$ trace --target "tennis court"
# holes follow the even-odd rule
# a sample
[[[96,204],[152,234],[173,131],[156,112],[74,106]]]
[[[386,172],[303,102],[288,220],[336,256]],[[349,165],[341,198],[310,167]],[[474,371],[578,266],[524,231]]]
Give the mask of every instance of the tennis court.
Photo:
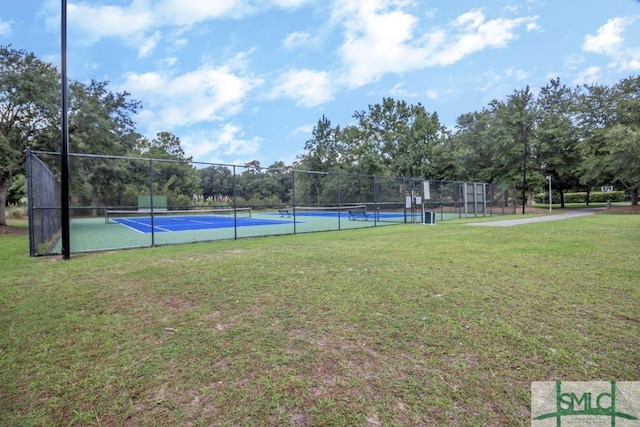
[[[198,210],[178,210],[150,212],[109,210],[105,212],[105,223],[119,225],[141,233],[161,233],[243,227],[253,227],[287,225],[291,225],[294,218],[297,225],[325,220],[334,221],[411,222],[419,222],[422,214],[405,212],[392,212],[368,211],[366,205],[353,205],[342,207],[306,207],[291,209],[282,209],[277,212],[264,213],[256,215],[250,208]]]
[[[235,210],[229,209],[210,210],[172,211],[158,212],[151,215],[125,211],[106,211],[105,224],[117,224],[141,233],[162,233],[239,227],[268,226],[290,224],[290,221],[273,219],[253,218],[249,208],[244,209],[240,208]]]
[[[229,208],[202,210],[198,209],[186,210],[159,210],[152,213],[142,210],[105,210],[103,217],[74,217],[71,222],[71,247],[74,252],[88,252],[172,244],[178,244],[252,237],[261,237],[290,234],[363,228],[409,223],[422,223],[422,213],[396,207],[379,209],[372,207],[356,206],[326,207],[292,207],[280,209]],[[456,219],[459,215],[438,213],[437,220]],[[53,246],[47,250],[60,251],[60,242],[56,240]]]
[[[82,154],[75,153],[70,156],[75,170],[119,170],[121,174],[109,173],[110,185],[101,185],[89,179],[87,174],[73,174],[70,185],[69,234],[69,253],[109,250],[172,244],[372,227],[396,224],[419,224],[445,220],[464,217],[502,215],[515,212],[513,187],[481,183],[435,181],[413,178],[267,168],[195,162],[177,163],[171,160]],[[30,256],[62,254],[61,240],[66,236],[61,207],[60,153],[28,151],[29,244]],[[228,212],[202,212],[202,210],[223,208]],[[184,186],[176,181],[184,175],[189,177]],[[197,189],[188,186],[199,181],[200,185]],[[428,211],[430,220],[426,221],[424,211]]]
[[[258,209],[248,208],[200,210],[172,210],[148,212],[133,210],[123,211],[107,210],[102,217],[73,218],[71,225],[71,244],[73,252],[85,252],[172,244],[176,244],[255,237],[360,228],[397,224],[404,221],[404,214],[387,212],[383,215],[368,214],[349,219],[348,208],[308,208],[296,209],[294,214],[293,208],[284,209],[288,214],[280,213],[278,209]],[[60,242],[56,242],[55,250],[59,250]],[[379,219],[382,215],[389,218],[383,221]]]

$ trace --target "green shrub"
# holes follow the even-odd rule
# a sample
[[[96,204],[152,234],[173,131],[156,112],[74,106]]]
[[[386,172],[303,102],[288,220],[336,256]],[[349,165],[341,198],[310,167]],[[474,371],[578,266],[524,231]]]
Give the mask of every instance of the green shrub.
[[[605,202],[609,201],[616,202],[621,202],[625,200],[625,191],[613,191],[611,192],[592,192],[590,195],[590,202]]]
[[[611,192],[591,192],[589,198],[590,203],[604,203],[608,201],[615,202],[620,202],[625,200],[625,192],[621,191],[613,191]],[[586,203],[587,197],[587,192],[568,192],[563,194],[565,203]],[[548,193],[544,192],[534,194],[534,201],[537,203],[548,203]],[[560,195],[554,191],[553,194],[553,201],[557,204],[560,200]]]
[[[585,192],[568,192],[564,194],[564,202],[567,203],[586,203],[587,199],[587,193]]]
[[[10,204],[9,205],[6,210],[6,215],[8,218],[15,219],[22,219],[27,217],[27,209],[26,205],[22,205]]]

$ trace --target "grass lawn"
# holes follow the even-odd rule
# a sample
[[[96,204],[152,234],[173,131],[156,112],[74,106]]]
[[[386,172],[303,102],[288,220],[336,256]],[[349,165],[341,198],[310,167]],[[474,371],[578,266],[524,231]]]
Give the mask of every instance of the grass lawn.
[[[68,425],[362,425],[367,426],[398,425],[530,426],[530,382],[546,380],[640,380],[640,215],[597,215],[511,227],[469,227],[462,220],[432,225],[407,225],[174,246],[74,256],[67,263],[54,258],[29,258],[27,234],[0,234],[0,287],[0,424],[13,426]]]

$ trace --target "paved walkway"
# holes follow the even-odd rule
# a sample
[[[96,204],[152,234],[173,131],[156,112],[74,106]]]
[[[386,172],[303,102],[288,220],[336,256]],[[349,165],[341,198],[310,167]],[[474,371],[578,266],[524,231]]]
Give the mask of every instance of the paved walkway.
[[[604,208],[591,208],[589,209],[584,209],[564,212],[560,214],[543,215],[535,217],[519,219],[502,220],[486,222],[470,223],[466,225],[479,226],[484,226],[507,227],[517,225],[550,221],[583,216],[594,214],[596,212]]]

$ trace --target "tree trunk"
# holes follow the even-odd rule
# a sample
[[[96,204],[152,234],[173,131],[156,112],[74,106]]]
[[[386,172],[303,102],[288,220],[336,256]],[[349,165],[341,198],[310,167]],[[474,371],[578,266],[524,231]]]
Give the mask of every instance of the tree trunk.
[[[562,190],[559,191],[561,202],[561,208],[565,208],[564,191]]]
[[[631,191],[631,205],[635,206],[639,205],[638,204],[639,189],[637,188],[636,188]]]
[[[11,178],[6,180],[0,181],[0,226],[7,226],[6,217],[6,209],[7,191],[11,184]]]

